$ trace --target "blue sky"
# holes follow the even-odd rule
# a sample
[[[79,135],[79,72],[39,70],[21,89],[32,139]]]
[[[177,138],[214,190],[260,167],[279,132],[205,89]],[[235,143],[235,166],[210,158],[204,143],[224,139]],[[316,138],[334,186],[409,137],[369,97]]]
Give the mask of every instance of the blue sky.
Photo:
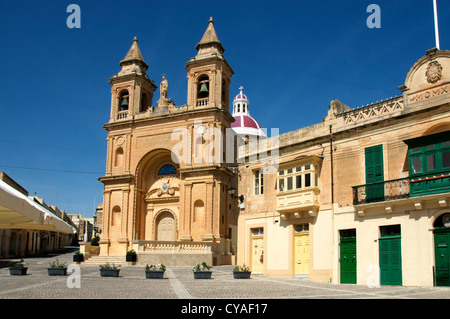
[[[0,55],[1,65],[0,106],[0,170],[4,171],[30,192],[70,213],[81,213],[86,217],[92,217],[96,205],[102,202],[103,185],[96,179],[105,172],[106,133],[102,126],[109,120],[110,104],[109,78],[120,70],[119,62],[126,54],[136,35],[144,58],[149,66],[148,75],[158,86],[163,73],[169,81],[169,97],[178,105],[186,104],[187,86],[185,63],[196,54],[195,45],[200,41],[211,15],[215,21],[215,28],[225,49],[225,57],[235,72],[232,78],[231,100],[239,91],[241,84],[250,101],[250,113],[264,128],[278,128],[283,133],[320,122],[327,113],[330,100],[337,99],[351,107],[358,107],[398,95],[409,68],[435,44],[432,0],[387,0],[253,1],[158,1],[72,0],[68,1],[2,1],[0,13]],[[438,0],[441,49],[450,49],[450,6],[447,0]],[[67,6],[73,2],[81,7],[81,29],[69,29],[66,24]],[[373,3],[379,5],[381,12],[381,29],[367,28],[367,6]],[[160,95],[157,90],[153,102],[154,106]]]

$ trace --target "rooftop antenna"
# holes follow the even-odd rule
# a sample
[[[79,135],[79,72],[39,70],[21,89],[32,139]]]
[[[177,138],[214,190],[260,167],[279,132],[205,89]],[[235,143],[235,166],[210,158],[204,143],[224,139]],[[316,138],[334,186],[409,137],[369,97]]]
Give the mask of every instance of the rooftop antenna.
[[[437,0],[433,0],[434,14],[435,31],[435,35],[436,47],[439,51],[440,50],[439,33],[438,23],[437,6]]]

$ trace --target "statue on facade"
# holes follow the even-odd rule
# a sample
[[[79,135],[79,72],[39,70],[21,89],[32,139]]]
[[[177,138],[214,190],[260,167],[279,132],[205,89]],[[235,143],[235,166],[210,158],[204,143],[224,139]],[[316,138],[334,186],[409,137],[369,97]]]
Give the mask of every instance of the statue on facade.
[[[175,105],[174,104],[172,100],[168,98],[168,82],[164,75],[163,77],[162,75],[162,80],[160,84],[160,98],[157,103],[158,105],[158,107],[163,106]]]

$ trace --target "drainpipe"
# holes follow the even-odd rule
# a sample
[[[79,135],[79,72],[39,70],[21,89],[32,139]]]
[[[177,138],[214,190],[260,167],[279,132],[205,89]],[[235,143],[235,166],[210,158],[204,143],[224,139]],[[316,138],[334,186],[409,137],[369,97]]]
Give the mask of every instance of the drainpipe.
[[[331,182],[331,208],[332,230],[332,248],[331,252],[332,256],[332,275],[333,277],[334,269],[334,255],[335,245],[334,222],[334,175],[333,154],[333,140],[332,125],[330,125],[329,128],[330,138],[329,136],[330,144],[330,164],[331,172],[330,176]],[[330,283],[332,282],[332,278],[330,278]]]

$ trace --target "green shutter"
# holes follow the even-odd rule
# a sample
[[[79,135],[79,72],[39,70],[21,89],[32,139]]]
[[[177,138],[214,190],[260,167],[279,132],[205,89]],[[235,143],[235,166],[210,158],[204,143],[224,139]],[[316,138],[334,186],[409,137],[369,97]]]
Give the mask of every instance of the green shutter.
[[[435,270],[436,286],[450,286],[450,247],[450,229],[436,229],[434,234],[435,244]]]
[[[393,237],[379,238],[379,253],[380,275],[380,285],[402,285],[402,271],[401,248],[401,236],[391,236]]]
[[[341,238],[340,245],[340,267],[341,273],[340,271],[341,276],[340,283],[343,284],[357,284],[356,271],[357,267],[356,252],[356,238]]]
[[[384,180],[383,155],[383,145],[376,145],[378,146],[370,147],[365,149],[365,156],[366,178],[366,202],[373,202],[384,201],[384,183],[382,183]]]

